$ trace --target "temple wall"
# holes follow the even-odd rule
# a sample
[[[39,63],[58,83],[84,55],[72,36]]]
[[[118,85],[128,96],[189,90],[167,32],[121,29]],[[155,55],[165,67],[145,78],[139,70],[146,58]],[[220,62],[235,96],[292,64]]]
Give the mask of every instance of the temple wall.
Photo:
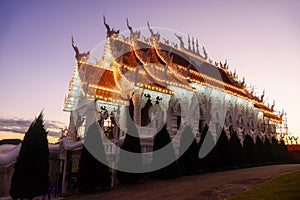
[[[0,165],[0,199],[10,199],[9,191],[10,187],[11,179],[13,174],[15,161],[12,162],[8,164],[4,165]]]
[[[0,199],[11,199],[9,192],[11,181],[12,175],[13,177],[14,168],[17,158],[18,155],[20,150],[21,144],[20,144],[15,146],[15,147],[4,152],[0,152]],[[49,187],[56,186],[58,183],[59,168],[58,151],[58,145],[53,145],[49,144],[49,179],[50,183]]]

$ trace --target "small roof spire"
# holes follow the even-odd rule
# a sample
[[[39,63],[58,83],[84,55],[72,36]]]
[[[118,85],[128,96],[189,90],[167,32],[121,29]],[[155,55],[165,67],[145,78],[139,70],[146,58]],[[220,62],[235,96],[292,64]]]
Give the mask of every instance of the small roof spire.
[[[129,24],[128,18],[126,18],[126,22],[127,26],[131,33],[132,31],[133,33],[133,30],[131,26]]]
[[[72,46],[75,52],[75,58],[78,59],[80,54],[79,48],[75,45],[74,38],[72,34],[71,38]]]
[[[188,33],[188,50],[192,50],[191,49],[190,41],[191,43],[190,38],[189,34]]]
[[[204,46],[203,47],[203,53],[205,58],[206,58],[207,60],[208,56],[207,52]]]
[[[126,22],[127,26],[130,31],[130,39],[139,39],[141,34],[141,32],[139,31],[133,31],[133,29],[129,24],[128,18],[126,18]]]
[[[198,39],[196,39],[196,53],[199,54],[199,46]]]
[[[112,28],[111,30],[110,26],[106,23],[106,19],[104,14],[103,16],[103,22],[107,30],[107,37],[116,36],[119,34],[119,30],[115,30]]]
[[[155,32],[151,29],[149,21],[147,21],[147,25],[149,30],[150,31],[152,40],[155,39],[157,41],[159,41],[160,40],[160,36],[159,32],[153,33]]]
[[[194,43],[195,45],[194,38],[195,37],[192,37],[192,51],[195,52],[195,48]]]

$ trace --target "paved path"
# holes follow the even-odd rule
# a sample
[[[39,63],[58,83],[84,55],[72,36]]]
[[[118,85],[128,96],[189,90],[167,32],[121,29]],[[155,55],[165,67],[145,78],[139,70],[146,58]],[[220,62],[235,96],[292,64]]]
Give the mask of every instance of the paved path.
[[[120,186],[105,192],[100,192],[95,194],[83,195],[74,195],[66,199],[91,200],[105,199],[128,200],[155,200],[159,199],[170,200],[184,200],[191,199],[189,200],[199,199],[203,200],[210,199],[225,199],[261,182],[274,178],[280,175],[294,171],[300,170],[300,164],[292,164],[288,165],[280,165],[266,166],[234,170],[219,172],[209,173],[191,176],[187,176],[169,180],[150,181],[130,186]]]

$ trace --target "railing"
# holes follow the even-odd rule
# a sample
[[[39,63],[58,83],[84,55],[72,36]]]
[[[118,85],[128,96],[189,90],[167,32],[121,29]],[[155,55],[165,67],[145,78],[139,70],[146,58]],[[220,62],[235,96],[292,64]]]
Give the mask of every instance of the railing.
[[[108,155],[115,154],[119,154],[119,147],[115,144],[111,142],[103,142],[104,149],[106,154]]]

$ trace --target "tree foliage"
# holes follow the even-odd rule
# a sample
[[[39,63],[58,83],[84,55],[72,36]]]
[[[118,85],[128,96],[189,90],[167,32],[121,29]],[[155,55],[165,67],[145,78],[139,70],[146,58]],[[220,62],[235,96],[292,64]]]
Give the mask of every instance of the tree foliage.
[[[197,169],[198,156],[198,152],[197,143],[192,132],[192,128],[190,126],[186,126],[183,131],[181,136],[179,152],[181,156],[179,157],[178,162],[180,173],[184,175],[191,174],[195,174]],[[187,147],[185,146],[188,145]]]
[[[200,159],[199,163],[199,167],[200,171],[214,171],[218,169],[219,167],[218,163],[217,154],[216,144],[211,132],[209,131],[209,127],[206,125],[201,136],[201,138],[199,144],[199,148],[201,152],[202,148],[207,149],[211,149],[211,150],[205,157]]]
[[[243,147],[240,140],[237,135],[237,133],[233,130],[232,126],[230,129],[230,133],[231,135],[229,144],[230,148],[229,149],[229,153],[230,167],[233,168],[240,168],[244,167],[245,163],[245,161],[243,151]]]
[[[81,155],[79,163],[78,179],[77,183],[79,192],[92,192],[98,189],[105,189],[110,187],[111,183],[111,177],[106,159],[105,151],[103,146],[100,128],[98,122],[94,122],[89,128],[84,139],[84,143],[83,147],[81,151]],[[101,157],[101,161],[97,160]],[[94,157],[95,155],[98,159]]]
[[[123,184],[128,184],[133,183],[137,181],[141,178],[141,174],[132,172],[129,172],[124,171],[121,169],[126,169],[130,171],[133,169],[142,169],[143,165],[142,160],[141,148],[139,134],[135,124],[133,120],[127,120],[127,132],[125,137],[124,142],[121,146],[120,158],[118,164],[118,169],[116,173],[117,178],[120,183]],[[131,153],[136,153],[134,154],[128,154],[128,152]]]
[[[13,199],[33,199],[34,197],[42,195],[46,193],[48,189],[49,156],[48,143],[47,136],[48,132],[46,130],[44,126],[43,113],[41,112],[39,116],[32,122],[29,128],[25,134],[19,154],[16,163],[14,167],[14,172],[11,181],[10,194]]]
[[[225,169],[230,168],[231,160],[230,152],[230,148],[229,141],[226,134],[224,130],[222,128],[221,134],[217,142],[216,146],[217,150],[217,155],[218,153],[217,159],[219,159],[219,162],[220,168]]]
[[[165,167],[157,170],[153,171],[152,175],[156,178],[168,179],[169,178],[176,177],[178,174],[178,166],[173,147],[169,134],[165,124],[165,126],[155,135],[154,139],[153,150],[153,155],[152,166],[159,166],[159,162],[160,163],[166,159],[164,158],[169,158],[174,161]],[[164,148],[164,152],[156,152],[161,149]]]
[[[246,135],[244,139],[243,146],[243,151],[246,163],[246,166],[256,166],[258,164],[257,151],[256,147],[252,138],[248,135]]]

